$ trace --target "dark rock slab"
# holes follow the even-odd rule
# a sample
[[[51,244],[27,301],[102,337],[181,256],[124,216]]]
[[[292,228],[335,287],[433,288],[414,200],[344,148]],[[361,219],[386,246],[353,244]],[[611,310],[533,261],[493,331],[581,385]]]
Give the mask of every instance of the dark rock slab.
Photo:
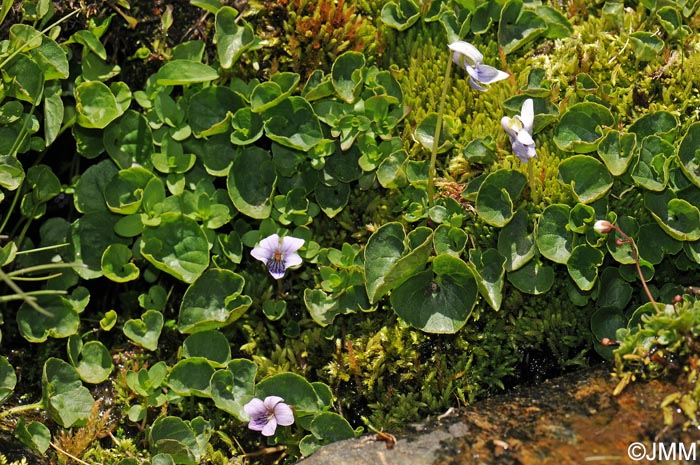
[[[617,381],[611,378],[608,365],[546,381],[536,386],[519,387],[506,394],[493,397],[439,419],[429,420],[420,425],[414,425],[401,432],[394,432],[398,440],[393,448],[387,448],[387,443],[372,435],[331,444],[322,448],[310,457],[300,461],[300,465],[475,465],[619,464],[648,463],[682,464],[700,463],[700,430],[693,427],[683,430],[683,417],[678,413],[671,425],[665,425],[659,404],[669,394],[678,390],[670,381],[655,381],[632,383],[617,397],[611,396]]]

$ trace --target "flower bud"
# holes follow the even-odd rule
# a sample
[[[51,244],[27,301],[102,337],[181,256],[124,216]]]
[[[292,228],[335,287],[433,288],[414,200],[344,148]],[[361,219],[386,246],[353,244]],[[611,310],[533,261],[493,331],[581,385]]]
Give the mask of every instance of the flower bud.
[[[606,220],[599,220],[597,221],[596,221],[593,227],[595,231],[601,234],[606,234],[610,232],[613,228],[613,224]]]

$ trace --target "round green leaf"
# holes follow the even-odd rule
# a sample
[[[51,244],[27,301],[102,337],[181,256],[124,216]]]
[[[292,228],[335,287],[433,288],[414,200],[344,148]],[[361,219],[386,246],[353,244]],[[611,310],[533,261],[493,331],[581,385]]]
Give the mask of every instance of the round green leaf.
[[[695,206],[683,199],[675,198],[675,196],[670,190],[666,190],[660,193],[645,192],[644,197],[644,205],[650,212],[661,228],[674,238],[683,241],[694,241],[700,239],[700,210]]]
[[[597,150],[600,157],[602,159],[610,173],[614,176],[620,176],[626,171],[632,160],[635,152],[636,142],[636,135],[631,133],[620,135],[619,131],[609,130],[598,144]]]
[[[540,217],[535,229],[535,239],[540,253],[546,258],[557,263],[565,264],[568,260],[571,254],[573,247],[573,234],[567,227],[570,213],[570,209],[567,205],[561,204],[552,204],[545,208]]]
[[[295,408],[296,415],[319,411],[321,402],[316,393],[313,387],[305,378],[293,373],[280,373],[268,377],[259,382],[256,387],[256,397],[263,399],[268,396],[278,396],[283,398],[284,402]]]
[[[231,355],[231,351],[228,339],[220,332],[214,330],[208,330],[192,334],[186,338],[183,343],[182,350],[183,357],[187,358],[192,357],[201,357],[206,359],[216,367],[221,367],[225,365],[230,361]]]
[[[331,219],[341,212],[348,202],[350,197],[350,188],[348,184],[343,183],[339,183],[333,186],[328,186],[321,184],[318,185],[315,190],[315,197],[318,204],[322,211]]]
[[[673,145],[665,140],[655,135],[644,137],[642,142],[638,157],[631,174],[632,178],[638,186],[651,191],[661,191],[666,187],[669,177],[669,170],[675,150]]]
[[[402,31],[413,25],[420,17],[420,9],[414,0],[398,0],[398,4],[393,1],[388,2],[382,7],[381,14],[381,19],[386,25],[398,30]]]
[[[255,379],[257,371],[257,365],[252,361],[245,359],[234,359],[228,365],[227,369],[215,372],[211,379],[211,383],[210,390],[216,407],[234,416],[240,421],[247,421],[248,417],[243,406],[254,397],[255,389]]]
[[[75,90],[75,94],[77,117],[78,124],[86,128],[96,128],[100,129],[104,128],[111,122],[120,116],[123,112],[119,106],[115,96],[107,85],[99,81],[89,81],[80,83]]]
[[[63,338],[75,334],[79,328],[80,320],[78,313],[69,300],[61,296],[48,295],[37,297],[36,303],[51,316],[41,314],[27,303],[23,303],[17,312],[17,323],[21,335],[30,342],[44,342],[48,337]]]
[[[235,158],[227,179],[227,187],[230,198],[236,208],[242,213],[253,218],[260,219],[268,218],[272,210],[272,196],[277,178],[273,161],[269,153],[255,146],[248,147]],[[255,176],[252,175],[252,168],[255,172]]]
[[[586,204],[590,203],[603,197],[611,189],[613,182],[612,177],[606,167],[599,161],[595,158],[585,155],[577,155],[568,158],[562,161],[559,166],[559,178],[560,182],[571,187],[572,191],[578,202]]]
[[[330,412],[324,412],[315,416],[310,425],[310,430],[313,435],[320,440],[322,444],[325,444],[355,437],[355,433],[353,429],[346,419],[336,413]]]
[[[478,191],[476,201],[476,209],[479,217],[489,224],[498,227],[503,227],[513,218],[513,201],[519,196],[527,182],[526,177],[518,171],[503,169],[499,169],[489,174],[481,184]]]
[[[94,401],[88,389],[83,386],[78,373],[72,366],[62,360],[55,358],[49,358],[44,365],[42,379],[43,399],[46,410],[54,421],[66,428],[84,425],[89,417]]]
[[[618,269],[613,267],[608,267],[602,270],[600,278],[601,285],[600,288],[600,293],[596,302],[597,306],[601,308],[617,309],[619,311],[623,311],[629,303],[633,293],[632,286],[621,277]]]
[[[496,249],[490,248],[483,251],[476,249],[471,249],[469,255],[469,261],[468,265],[476,278],[479,291],[482,296],[494,310],[499,310],[502,302],[506,259]]]
[[[183,396],[188,396],[211,397],[210,385],[210,381],[215,370],[206,358],[202,357],[191,357],[179,361],[172,369],[169,376],[167,384],[176,394]]]
[[[74,203],[76,208],[80,213],[101,212],[107,212],[106,202],[104,197],[106,188],[118,171],[113,162],[107,159],[100,162],[87,168],[80,177],[75,187],[74,196]]]
[[[511,0],[505,4],[501,12],[498,30],[498,42],[506,54],[511,53],[540,36],[547,30],[547,25],[545,21],[532,10],[523,8],[523,2],[519,0],[515,1]]]
[[[239,275],[228,270],[218,269],[212,269],[204,273],[188,288],[183,297],[178,317],[178,330],[183,333],[193,333],[217,328],[229,325],[245,313],[252,302],[250,297],[242,294],[244,283],[244,279]]]
[[[98,384],[106,380],[112,372],[114,366],[108,349],[100,341],[89,341],[82,346],[79,357],[75,361],[74,365],[81,379],[86,382],[94,384]]]
[[[199,62],[181,59],[174,59],[162,65],[156,75],[156,83],[161,86],[182,85],[213,81],[219,77],[215,69]]]
[[[587,291],[592,289],[598,276],[598,268],[602,265],[604,254],[598,249],[586,244],[578,244],[573,250],[566,264],[570,276],[581,290]]]
[[[51,432],[42,422],[34,421],[26,424],[24,418],[20,417],[13,432],[13,436],[17,437],[20,441],[43,454],[47,450],[50,445],[51,439]]]
[[[520,209],[515,214],[510,222],[500,230],[497,245],[498,252],[506,259],[505,266],[506,271],[513,271],[519,269],[534,257],[536,251],[534,238],[532,234],[528,232],[528,216],[526,210]]]
[[[151,129],[146,118],[142,115],[132,110],[127,110],[121,118],[115,121],[106,128],[103,139],[105,148],[110,157],[120,169],[127,169],[135,165],[140,165],[147,168],[152,166],[151,157],[153,150],[153,139]]]
[[[476,280],[472,272],[466,264],[458,258],[447,254],[442,254],[435,257],[431,269],[415,274],[392,292],[391,297],[391,303],[398,316],[414,327],[423,331],[431,333],[455,333],[465,324],[476,302],[478,288]]]
[[[12,191],[16,190],[22,183],[25,177],[25,173],[21,163],[14,156],[2,155],[0,158],[0,187]]]
[[[354,103],[358,92],[362,85],[363,79],[362,71],[365,65],[365,58],[362,53],[353,51],[348,51],[339,56],[334,62],[332,66],[331,77],[332,83],[338,96],[347,103]]]
[[[200,227],[192,218],[176,213],[166,213],[160,216],[160,225],[146,227],[142,235],[141,254],[157,268],[168,273],[184,282],[191,283],[195,281],[209,265],[209,244],[206,236]]]
[[[124,215],[129,215],[137,212],[141,206],[145,187],[154,176],[152,172],[139,166],[133,166],[131,168],[120,170],[105,187],[104,196],[108,207],[112,212]]]
[[[677,129],[679,124],[677,116],[667,111],[656,111],[656,112],[645,114],[630,125],[628,129],[629,133],[636,134],[637,140],[641,141],[648,136],[653,135],[660,137],[669,142],[673,142],[676,137]]]
[[[226,120],[240,109],[246,107],[244,100],[239,94],[234,92],[226,87],[216,86],[210,86],[196,93],[191,97],[188,107],[189,124],[197,137],[206,136],[227,132],[230,128]]]
[[[158,340],[160,336],[164,321],[162,313],[156,310],[148,310],[142,314],[141,319],[131,319],[125,322],[123,329],[124,334],[131,340],[140,346],[151,351],[155,351],[158,346]]]
[[[266,134],[270,139],[284,146],[307,152],[324,140],[319,120],[310,104],[303,97],[293,96],[285,99],[263,113],[264,126]]]
[[[131,281],[137,279],[140,273],[139,269],[135,264],[131,262],[132,254],[131,249],[125,245],[121,244],[110,244],[105,250],[102,257],[101,264],[101,269],[104,276],[113,281],[121,283]]]
[[[253,112],[249,107],[238,109],[234,114],[231,122],[234,129],[230,136],[231,143],[238,145],[246,145],[251,144],[260,138],[263,133],[263,121],[259,114]]]
[[[543,294],[550,290],[554,282],[554,269],[550,266],[544,265],[534,260],[529,262],[524,266],[516,271],[507,274],[508,280],[519,290],[526,293],[536,295]]]
[[[594,152],[598,143],[602,139],[604,126],[613,126],[615,121],[609,109],[599,104],[591,102],[582,102],[569,107],[562,116],[555,131],[554,142],[561,150],[582,153]]]
[[[646,62],[654,60],[664,50],[664,41],[662,40],[654,33],[643,31],[631,33],[629,38],[635,55],[638,61]]]
[[[5,356],[0,356],[0,405],[11,396],[16,385],[17,378],[14,369]]]

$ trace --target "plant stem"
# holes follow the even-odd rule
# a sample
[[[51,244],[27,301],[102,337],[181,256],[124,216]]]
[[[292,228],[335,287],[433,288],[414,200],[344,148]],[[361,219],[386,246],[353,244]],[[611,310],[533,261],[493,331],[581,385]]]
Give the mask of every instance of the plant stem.
[[[534,159],[530,159],[528,163],[528,179],[530,186],[530,195],[533,203],[536,204],[538,203],[538,200],[535,188],[536,188],[535,175],[534,163]]]
[[[3,410],[0,414],[0,418],[3,418],[7,416],[20,413],[26,411],[40,409],[44,407],[43,402],[37,402],[31,404],[21,405],[11,408]]]
[[[658,304],[653,297],[647,285],[640,265],[638,252],[633,238],[629,236],[625,233],[617,226],[613,224],[611,227],[624,238],[624,242],[629,243],[631,248],[632,254],[642,285],[649,300],[654,306],[658,310],[659,308]]]
[[[435,131],[432,148],[428,177],[428,182],[427,191],[429,208],[434,206],[434,182],[436,167],[437,154],[441,133],[445,102],[450,80],[450,75],[452,63],[452,57],[453,53],[451,50],[450,54],[445,72],[443,88],[437,116]]]

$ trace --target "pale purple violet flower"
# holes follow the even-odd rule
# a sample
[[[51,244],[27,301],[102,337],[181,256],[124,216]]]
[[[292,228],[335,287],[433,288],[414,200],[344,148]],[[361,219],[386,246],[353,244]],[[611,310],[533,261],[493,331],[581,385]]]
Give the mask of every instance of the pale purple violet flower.
[[[266,265],[271,275],[276,279],[281,279],[288,268],[300,265],[303,259],[295,252],[304,245],[304,240],[297,238],[287,236],[280,238],[279,234],[272,234],[259,242],[258,246],[251,251],[252,256]]]
[[[290,406],[285,403],[283,398],[276,396],[269,396],[262,400],[254,398],[244,406],[244,411],[251,417],[248,428],[255,431],[259,431],[265,436],[270,436],[274,435],[278,425],[283,426],[288,426],[294,424],[294,415]]]
[[[465,68],[470,77],[469,82],[471,87],[482,92],[488,89],[481,84],[491,84],[508,78],[509,74],[488,65],[482,63],[484,57],[474,45],[464,41],[457,41],[447,45],[453,52],[453,61],[457,64]]]
[[[512,118],[505,116],[500,120],[503,127],[508,134],[512,145],[512,149],[515,154],[522,162],[527,163],[529,159],[536,157],[535,142],[532,136],[534,117],[533,99],[527,99],[523,102],[520,115],[516,115]]]

